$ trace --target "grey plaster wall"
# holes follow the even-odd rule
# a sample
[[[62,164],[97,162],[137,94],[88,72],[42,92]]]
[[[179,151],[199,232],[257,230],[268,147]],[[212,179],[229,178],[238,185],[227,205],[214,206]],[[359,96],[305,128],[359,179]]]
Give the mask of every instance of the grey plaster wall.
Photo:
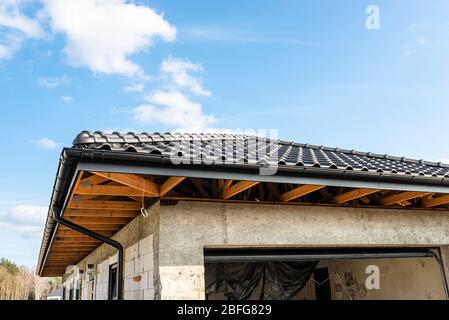
[[[302,247],[321,246],[325,247],[338,246],[393,246],[397,247],[418,246],[443,246],[449,244],[449,213],[437,211],[370,209],[314,206],[284,206],[222,203],[179,202],[175,205],[161,207],[160,216],[159,249],[159,265],[160,299],[177,298],[200,299],[204,298],[204,269],[203,251],[205,247]]]

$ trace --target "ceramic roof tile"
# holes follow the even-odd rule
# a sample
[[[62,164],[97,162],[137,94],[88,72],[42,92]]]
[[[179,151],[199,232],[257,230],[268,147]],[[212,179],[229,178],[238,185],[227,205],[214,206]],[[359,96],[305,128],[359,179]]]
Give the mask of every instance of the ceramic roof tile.
[[[123,134],[115,132],[113,133],[93,132],[82,131],[76,138],[73,147],[84,149],[99,149],[126,152],[135,152],[153,154],[168,155],[176,148],[183,150],[183,156],[200,157],[207,159],[222,159],[238,161],[243,159],[250,164],[265,164],[273,160],[284,166],[301,166],[327,169],[381,172],[399,175],[416,175],[434,177],[449,177],[449,165],[439,163],[365,152],[290,142],[269,140],[252,136],[233,134],[209,134],[131,133]],[[212,149],[214,154],[209,154]]]

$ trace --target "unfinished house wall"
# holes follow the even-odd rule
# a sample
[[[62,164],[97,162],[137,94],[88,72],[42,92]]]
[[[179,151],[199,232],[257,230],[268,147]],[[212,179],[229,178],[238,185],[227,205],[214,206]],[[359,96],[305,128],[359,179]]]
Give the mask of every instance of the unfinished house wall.
[[[331,261],[328,263],[331,285],[332,298],[336,300],[373,300],[382,299],[393,300],[397,299],[418,300],[446,299],[445,291],[442,280],[442,276],[440,266],[434,258],[403,258],[399,259],[379,259],[357,260],[347,260]],[[365,272],[368,265],[375,265],[379,267],[380,273],[380,288],[369,290],[365,287],[365,282],[368,275]]]
[[[329,274],[328,279],[317,282],[313,274],[302,290],[292,300],[317,300],[316,288],[320,286],[329,287],[332,300],[396,300],[400,299],[415,300],[441,300],[446,298],[440,267],[435,258],[395,258],[393,259],[372,259],[328,260],[320,261],[316,268],[326,268]],[[380,273],[379,289],[367,288],[366,281],[370,274],[366,273],[367,267],[373,265],[378,266]],[[260,299],[263,279],[261,279],[257,287],[249,299],[254,300]],[[210,294],[208,300],[224,300],[226,296],[222,293]]]
[[[443,246],[449,244],[449,213],[413,210],[378,209],[313,206],[287,206],[221,203],[180,202],[161,207],[159,226],[159,271],[157,275],[156,296],[162,299],[204,299],[204,266],[203,251],[205,247],[231,248],[236,247],[327,247],[350,246],[354,247],[373,246]]]
[[[112,238],[121,243],[124,248],[125,253],[124,270],[124,298],[129,300],[150,299],[154,299],[154,266],[157,259],[157,244],[159,216],[159,203],[157,202],[148,209],[149,215],[147,219],[140,215],[133,220],[116,234]],[[80,270],[87,270],[87,264],[94,264],[95,268],[95,276],[93,288],[93,298],[96,300],[104,300],[108,299],[109,268],[112,264],[117,263],[117,251],[109,245],[103,244],[77,264]],[[88,299],[88,282],[83,280],[83,289],[81,295],[82,299]]]

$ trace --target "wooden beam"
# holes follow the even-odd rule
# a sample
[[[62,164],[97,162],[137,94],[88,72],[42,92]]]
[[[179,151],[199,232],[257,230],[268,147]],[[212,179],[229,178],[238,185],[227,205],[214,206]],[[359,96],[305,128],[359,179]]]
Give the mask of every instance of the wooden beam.
[[[91,209],[112,210],[140,210],[142,204],[137,202],[125,201],[111,201],[89,200],[83,200],[79,201],[73,201],[68,205],[67,209]]]
[[[365,196],[361,197],[357,199],[359,200],[365,204],[369,204],[371,201],[371,199],[369,197]]]
[[[112,210],[105,211],[100,209],[101,210],[95,209],[67,209],[64,213],[64,217],[115,217],[130,218],[134,218],[140,213],[137,211]]]
[[[127,224],[133,219],[129,218],[105,217],[66,217],[67,220],[77,224],[99,224],[97,223],[104,224]]]
[[[96,196],[119,196],[138,197],[142,197],[142,191],[136,189],[128,186],[105,185],[101,185],[83,186],[80,185],[76,191],[75,189],[75,195]]]
[[[427,192],[403,192],[401,193],[388,196],[380,200],[380,203],[385,206],[400,203],[406,201],[424,196],[430,193]]]
[[[56,235],[59,236],[74,236],[85,235],[77,231],[69,229],[61,229],[61,227],[59,227]],[[98,233],[106,237],[110,237],[114,235],[117,232],[113,230],[108,230],[110,231],[99,231]]]
[[[400,205],[404,207],[411,206],[412,204],[412,202],[405,200],[407,201],[402,201],[398,203]]]
[[[169,192],[187,178],[185,177],[178,177],[174,176],[167,179],[160,187],[160,197],[162,197],[166,195]]]
[[[223,194],[223,199],[228,199],[240,193],[253,187],[254,186],[259,184],[261,182],[253,181],[240,181],[229,187],[224,189]]]
[[[160,193],[160,186],[152,181],[148,179],[132,174],[114,173],[92,172],[94,174],[99,176],[119,183],[130,187],[140,191],[142,196],[153,197],[158,197]]]
[[[80,254],[76,254],[78,255],[71,254],[71,251],[67,251],[65,254],[61,253],[58,253],[50,254],[47,259],[62,259],[73,260],[81,258],[86,255],[84,254],[86,253]]]
[[[355,189],[339,195],[335,197],[334,202],[337,204],[341,204],[372,194],[380,191],[379,189],[375,189],[359,188],[360,189]]]
[[[97,185],[105,182],[109,180],[108,179],[97,175],[95,175],[94,174],[90,176],[81,180],[80,186],[88,186]]]
[[[95,223],[91,224],[85,222],[83,223],[79,223],[78,225],[82,226],[92,231],[117,231],[123,228],[124,224],[99,224]],[[61,230],[72,230],[69,228],[64,226],[60,226]]]
[[[219,198],[221,195],[223,191],[223,188],[219,193],[218,180],[216,179],[212,179],[209,184],[209,189],[211,192],[213,198]]]
[[[269,200],[274,201],[279,201],[280,199],[280,194],[278,186],[276,183],[266,183],[267,186],[269,190],[268,197]]]
[[[66,237],[56,236],[55,239],[55,241],[63,241],[67,242],[67,241],[71,242],[84,243],[101,243],[101,242],[92,238],[85,236],[87,237]]]
[[[232,185],[233,181],[234,180],[224,180],[223,187],[223,189],[227,189],[228,188]]]
[[[54,249],[64,249],[68,248],[72,250],[76,250],[93,249],[97,248],[100,244],[84,244],[80,243],[72,244],[67,244],[63,242],[61,242],[61,243],[53,245]]]
[[[74,255],[73,251],[68,251],[70,252],[64,251],[66,252],[53,252],[48,256],[51,257],[57,258],[60,257],[67,257],[73,259],[77,259],[81,257],[82,258],[87,253],[83,252],[75,254]]]
[[[60,262],[69,262],[74,260],[74,258],[70,257],[65,257],[59,256],[61,257],[48,257],[46,261],[47,263]]]
[[[224,187],[225,180],[223,179],[218,179],[217,182],[218,186],[218,190],[220,194],[222,194]]]
[[[98,246],[97,245],[102,242],[95,243],[91,243],[72,241],[57,241],[52,244],[52,248],[57,248],[61,246],[77,246],[81,248]]]
[[[84,255],[89,253],[93,250],[87,249],[79,249],[75,251],[70,251],[70,254],[73,255]],[[68,254],[67,250],[58,248],[58,249],[51,250],[49,254],[53,255],[54,254]]]
[[[301,197],[321,189],[325,187],[326,186],[318,185],[303,185],[301,186],[296,188],[290,191],[286,192],[281,195],[281,200],[287,202]]]
[[[264,184],[262,183],[260,183],[257,187],[258,194],[257,197],[258,200],[263,201],[265,200],[265,195]]]
[[[449,195],[445,195],[441,196],[429,199],[430,198],[424,199],[423,200],[423,206],[426,208],[436,207],[437,206],[449,204]]]
[[[191,182],[193,183],[195,187],[203,198],[210,198],[210,193],[204,188],[203,184],[203,180],[195,178],[190,178]]]

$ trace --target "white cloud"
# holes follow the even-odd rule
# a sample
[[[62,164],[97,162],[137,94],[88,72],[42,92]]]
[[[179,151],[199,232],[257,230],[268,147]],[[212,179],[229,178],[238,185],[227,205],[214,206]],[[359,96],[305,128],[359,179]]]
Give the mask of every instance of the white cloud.
[[[37,146],[42,149],[54,149],[57,147],[57,143],[54,141],[50,139],[46,138],[43,138],[38,140],[37,139],[36,144]]]
[[[194,93],[198,95],[205,96],[209,96],[211,93],[203,87],[202,83],[200,79],[189,74],[189,72],[196,72],[203,71],[203,67],[199,64],[195,64],[190,61],[186,59],[172,58],[167,58],[162,61],[161,68],[162,72],[170,77],[174,85],[180,88],[186,88]]]
[[[23,32],[27,36],[31,38],[39,38],[44,36],[45,34],[41,28],[38,21],[29,18],[25,16],[22,12],[22,8],[25,1],[17,0],[3,0],[0,4],[0,25],[5,28],[14,29]]]
[[[130,3],[124,0],[79,0],[75,1],[57,0],[45,0],[46,11],[50,19],[53,32],[65,33],[67,41],[64,51],[69,63],[75,66],[85,66],[98,73],[130,75],[143,74],[141,67],[130,59],[131,55],[146,49],[153,44],[154,38],[159,37],[167,41],[173,41],[176,36],[176,29],[167,22],[161,14],[157,14],[154,10],[148,7]]]
[[[131,113],[133,120],[141,125],[151,125],[158,124],[169,127],[175,132],[214,132],[218,133],[231,132],[231,130],[211,127],[217,120],[215,117],[204,112],[201,103],[192,100],[191,95],[208,96],[212,93],[203,87],[201,80],[189,73],[203,71],[203,67],[199,64],[192,63],[190,60],[170,57],[163,60],[161,64],[161,76],[159,85],[159,89],[146,96],[148,103],[140,105],[130,111],[125,111],[114,109],[113,112]]]
[[[64,76],[58,77],[40,77],[37,81],[38,85],[45,88],[49,89],[53,89],[59,86],[63,85],[67,85],[70,81],[69,77],[65,75]]]
[[[11,209],[10,218],[15,222],[40,226],[45,223],[48,207],[43,206],[29,205],[19,205]]]
[[[43,227],[41,226],[23,225],[12,223],[0,221],[0,227],[3,228],[7,228],[13,231],[18,233],[27,238],[30,237],[37,237],[35,238],[42,236],[42,233]]]
[[[211,115],[204,114],[200,103],[192,102],[185,95],[178,91],[164,92],[163,91],[154,93],[147,98],[151,104],[140,105],[132,111],[133,119],[141,124],[148,124],[157,123],[173,127],[177,127],[176,131],[195,132],[204,132],[210,125],[217,120]],[[159,105],[157,107],[153,105]]]
[[[73,101],[73,98],[70,96],[62,96],[61,99],[64,103],[69,104]]]
[[[325,45],[326,44],[311,41],[303,40],[297,38],[279,37],[271,37],[265,34],[258,33],[253,30],[245,30],[241,28],[231,28],[223,26],[209,25],[195,25],[191,26],[184,26],[180,32],[180,38],[192,40],[220,42],[239,43],[263,44],[293,45],[307,47],[316,47]]]
[[[48,208],[43,206],[29,205],[19,205],[12,208],[9,213],[7,213],[0,215],[0,227],[7,228],[27,237],[38,237],[42,235],[42,231],[46,220],[47,212]]]
[[[24,39],[29,38],[35,38],[33,39],[43,38],[45,34],[37,20],[25,16],[22,11],[25,1],[21,0],[2,0],[0,3],[0,28],[4,29],[0,35],[0,59],[10,58],[15,52],[19,50]]]
[[[2,41],[5,43],[0,43],[0,59],[5,59],[9,58],[18,50],[19,50],[22,43],[22,38],[14,35],[12,34],[7,34],[3,36],[3,39],[0,39],[0,41]]]
[[[136,83],[123,87],[124,91],[129,92],[143,92],[145,88],[145,87],[144,83]]]

